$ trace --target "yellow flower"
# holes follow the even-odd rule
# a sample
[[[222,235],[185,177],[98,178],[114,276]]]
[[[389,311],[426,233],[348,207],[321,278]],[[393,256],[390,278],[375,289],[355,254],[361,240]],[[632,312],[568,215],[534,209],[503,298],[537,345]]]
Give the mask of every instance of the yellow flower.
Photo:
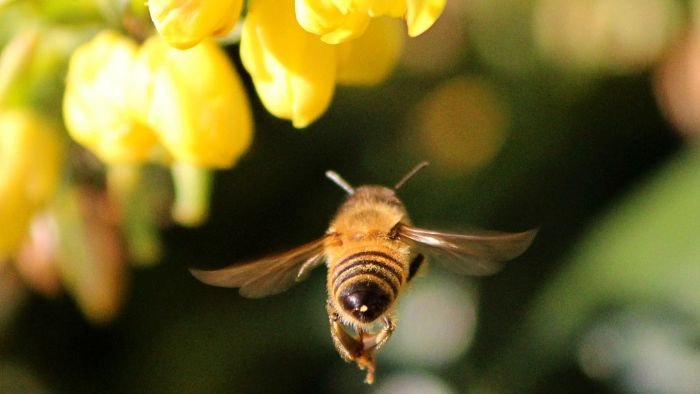
[[[307,31],[319,35],[323,41],[332,44],[337,44],[361,36],[367,28],[370,18],[388,16],[405,19],[409,36],[414,37],[423,33],[435,22],[442,12],[445,6],[446,0],[295,0],[296,16],[299,24]]]
[[[157,146],[157,139],[150,129],[136,120],[131,114],[127,94],[127,89],[132,77],[134,61],[138,48],[135,42],[113,31],[105,31],[97,35],[94,39],[75,50],[70,59],[63,104],[64,119],[70,135],[78,142],[88,148],[102,160],[109,163],[138,163],[146,161]]]
[[[216,37],[225,35],[234,27],[240,16],[243,0],[148,0],[148,6],[151,17],[156,28],[162,37],[171,45],[181,49],[189,48],[200,42],[205,38],[212,36]]]
[[[210,38],[189,50],[179,50],[166,45],[160,36],[153,36],[139,47],[134,41],[107,30],[76,50],[70,60],[64,100],[64,118],[71,137],[92,151],[105,162],[112,164],[136,164],[156,160],[169,160],[207,167],[230,167],[249,145],[252,135],[252,117],[242,84],[225,54]]]
[[[179,50],[168,46],[160,36],[153,36],[144,43],[138,54],[129,99],[134,114],[157,134],[160,142],[176,161],[207,167],[230,167],[248,147],[252,138],[252,116],[242,83],[223,50],[212,39],[207,39],[191,49]]]
[[[295,127],[303,128],[319,117],[327,108],[333,95],[335,84],[335,55],[334,48],[320,41],[318,37],[301,29],[295,19],[292,0],[251,0],[248,4],[248,12],[243,26],[240,47],[241,60],[253,79],[257,92],[266,108],[274,115],[281,118],[291,119]]]
[[[321,40],[330,44],[335,44],[355,38],[363,34],[369,23],[370,17],[366,9],[345,8],[347,2],[336,0],[300,0],[295,2],[296,16],[299,24],[307,31],[320,36]]]
[[[325,44],[319,37],[302,29],[295,20],[293,0],[250,0],[241,38],[240,51],[243,64],[252,77],[257,92],[266,108],[275,116],[291,120],[295,127],[304,128],[324,113],[329,105],[337,83],[368,85],[377,83],[386,77],[395,65],[403,43],[403,38],[395,21],[387,18],[373,19],[366,28],[367,34],[359,39],[338,45]]]
[[[337,83],[351,85],[372,85],[377,84],[384,80],[394,68],[402,51],[404,40],[402,28],[395,19],[384,17],[374,19],[362,36],[352,41],[337,45]]]
[[[15,251],[24,238],[33,215],[47,203],[54,193],[61,175],[62,151],[61,142],[54,129],[41,120],[35,113],[27,110],[16,109],[0,111],[0,217],[2,221],[0,228],[0,260],[9,256]]]

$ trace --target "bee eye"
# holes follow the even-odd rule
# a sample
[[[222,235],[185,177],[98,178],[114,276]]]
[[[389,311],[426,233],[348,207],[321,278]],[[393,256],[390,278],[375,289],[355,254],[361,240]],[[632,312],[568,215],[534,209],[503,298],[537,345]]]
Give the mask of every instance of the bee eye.
[[[384,313],[391,300],[389,294],[380,286],[372,282],[362,282],[355,284],[351,284],[343,293],[340,297],[340,303],[345,310],[361,321],[367,323],[375,320]]]

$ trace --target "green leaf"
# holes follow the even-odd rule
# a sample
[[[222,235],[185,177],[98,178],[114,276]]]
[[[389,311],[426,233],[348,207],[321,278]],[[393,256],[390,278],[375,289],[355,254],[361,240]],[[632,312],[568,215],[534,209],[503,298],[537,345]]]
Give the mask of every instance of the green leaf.
[[[500,392],[516,388],[523,393],[569,356],[579,333],[601,307],[612,304],[625,306],[670,304],[700,319],[700,217],[700,149],[689,147],[661,169],[602,218],[579,243],[559,274],[549,282],[535,301],[524,326],[518,335],[483,376],[476,392]]]

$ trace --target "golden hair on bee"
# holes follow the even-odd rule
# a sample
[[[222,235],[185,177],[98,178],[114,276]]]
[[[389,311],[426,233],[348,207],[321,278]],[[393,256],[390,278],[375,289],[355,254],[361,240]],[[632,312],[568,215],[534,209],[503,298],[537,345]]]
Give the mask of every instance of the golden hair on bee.
[[[225,287],[238,287],[241,295],[252,298],[262,297],[282,292],[306,277],[311,270],[325,262],[327,269],[327,296],[326,305],[333,342],[343,360],[356,363],[360,369],[367,369],[365,382],[372,383],[375,375],[375,354],[389,339],[396,328],[396,305],[403,291],[426,261],[425,255],[451,271],[465,275],[487,275],[497,272],[505,261],[516,257],[527,249],[536,235],[536,230],[513,233],[486,231],[473,231],[466,233],[450,233],[420,228],[412,225],[405,207],[396,194],[396,190],[429,163],[423,161],[410,171],[392,188],[373,185],[366,185],[355,188],[332,170],[325,175],[349,194],[340,206],[324,236],[286,252],[246,263],[211,271],[191,269],[192,274],[204,283]]]

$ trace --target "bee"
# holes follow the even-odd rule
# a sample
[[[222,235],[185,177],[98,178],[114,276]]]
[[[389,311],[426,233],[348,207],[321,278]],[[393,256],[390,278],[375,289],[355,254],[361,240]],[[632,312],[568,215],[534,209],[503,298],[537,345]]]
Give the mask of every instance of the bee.
[[[190,270],[196,278],[209,285],[239,288],[242,296],[252,298],[264,297],[280,293],[306,278],[311,270],[325,262],[327,269],[327,310],[333,342],[341,357],[348,362],[355,362],[361,370],[367,369],[365,383],[372,384],[375,373],[375,354],[389,339],[396,328],[396,305],[402,292],[426,263],[426,255],[453,272],[464,275],[489,275],[499,270],[505,261],[516,257],[527,249],[535,237],[537,230],[512,233],[485,231],[473,231],[465,233],[451,233],[420,228],[412,225],[405,207],[395,192],[408,180],[429,163],[423,162],[412,169],[392,188],[373,185],[366,185],[354,188],[334,171],[326,171],[326,176],[347,192],[348,197],[339,208],[326,233],[320,238],[280,254],[215,270]]]

